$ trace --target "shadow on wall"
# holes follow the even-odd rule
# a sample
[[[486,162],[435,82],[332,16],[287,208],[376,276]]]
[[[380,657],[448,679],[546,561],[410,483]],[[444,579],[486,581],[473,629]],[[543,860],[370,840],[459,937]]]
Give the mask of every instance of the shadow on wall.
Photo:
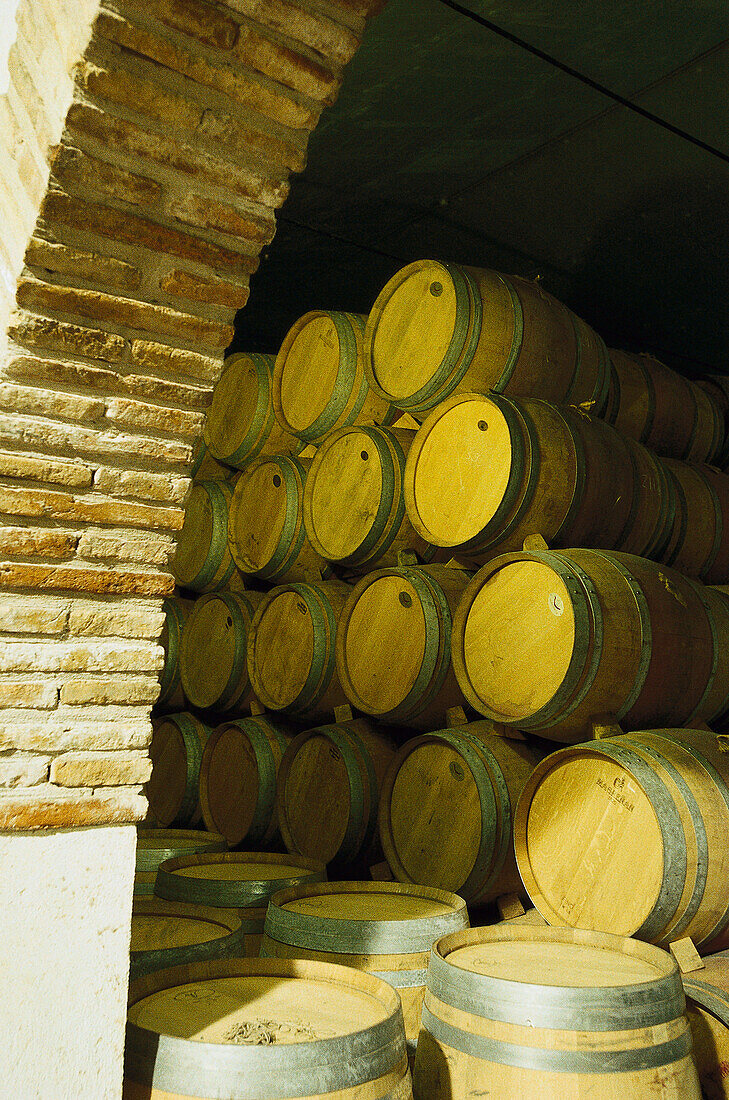
[[[701,368],[729,374],[729,207],[727,203],[727,173],[718,167],[713,173],[675,179],[670,187],[646,190],[639,198],[603,223],[573,276],[573,290],[567,303],[601,333],[609,345],[636,351],[651,351],[683,372],[690,373],[693,361]]]

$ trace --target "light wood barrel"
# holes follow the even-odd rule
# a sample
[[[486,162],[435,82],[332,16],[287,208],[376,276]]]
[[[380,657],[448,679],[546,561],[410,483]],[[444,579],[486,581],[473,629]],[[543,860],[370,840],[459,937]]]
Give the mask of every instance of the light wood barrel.
[[[492,560],[478,572],[464,594],[455,617],[453,632],[453,665],[466,699],[486,717],[560,741],[579,741],[590,735],[590,719],[609,714],[628,727],[646,727],[652,724],[679,725],[708,718],[709,700],[721,687],[715,683],[719,648],[728,641],[717,636],[717,626],[707,609],[702,586],[673,570],[632,555],[596,550],[571,549],[566,551],[506,554]]]
[[[335,646],[339,620],[351,588],[342,582],[333,580],[319,583],[295,583],[278,586],[265,595],[258,608],[251,627],[248,646],[248,670],[256,696],[267,709],[314,721],[329,717],[337,706],[345,704],[347,699],[338,677],[335,662]]]
[[[309,543],[303,523],[303,495],[311,460],[300,460],[290,456],[271,456],[258,459],[249,464],[237,480],[230,507],[229,544],[234,561],[243,575],[252,575],[272,583],[300,581],[330,574],[331,568]]]
[[[132,911],[130,963],[130,976],[132,980],[154,970],[215,958],[241,957],[252,954],[247,945],[247,924],[235,909],[223,909],[168,901],[155,897],[134,899]]]
[[[281,834],[288,850],[324,862],[348,866],[363,862],[378,853],[377,814],[381,785],[394,753],[394,743],[385,731],[362,719],[355,719],[304,731],[295,738],[285,753],[280,766],[278,784],[278,809]]]
[[[396,565],[400,551],[413,550],[422,561],[431,561],[437,551],[415,531],[406,514],[403,483],[406,456],[416,434],[413,429],[354,426],[333,431],[322,442],[313,460],[304,491],[303,510],[305,528],[311,545],[322,557],[357,572],[366,572],[373,568]]]
[[[360,314],[317,310],[305,314],[295,323],[285,338],[277,356],[273,376],[273,404],[277,420],[282,428],[308,443],[317,443],[334,429],[356,424],[388,424],[394,414],[388,402],[370,390],[363,363],[363,335],[366,318]]]
[[[176,1098],[243,1100],[313,1099],[328,1096],[342,1100],[412,1100],[400,1001],[395,990],[379,978],[353,969],[325,963],[277,959],[226,959],[175,967],[141,977],[131,984],[125,1055],[123,1100],[172,1100]]]
[[[712,733],[689,729],[660,729],[627,734],[562,749],[539,764],[525,785],[515,814],[514,841],[519,870],[532,902],[549,922],[637,937],[665,946],[685,935],[709,949],[726,945],[729,908],[726,885],[729,874],[729,851],[725,843],[729,824],[729,765]]]
[[[424,994],[429,954],[433,943],[444,935],[468,927],[469,920],[465,902],[455,894],[422,886],[387,882],[336,882],[293,888],[274,895],[267,910],[260,957],[297,958],[346,965],[375,974],[397,989],[401,999],[409,1054],[414,1059]]]
[[[217,461],[209,451],[202,435],[198,436],[193,446],[192,464],[190,475],[194,481],[224,481],[229,479],[233,472],[231,468]]]
[[[480,905],[508,892],[524,893],[513,854],[512,829],[513,812],[525,782],[544,753],[526,743],[495,734],[492,722],[475,722],[455,729],[435,731],[409,740],[398,751],[383,781],[379,814],[380,834],[384,855],[395,877],[401,882],[415,883],[455,892],[471,904]]]
[[[491,390],[513,396],[539,397],[557,403],[577,404],[599,414],[606,403],[610,367],[606,348],[598,334],[535,283],[490,271],[422,259],[400,270],[381,291],[369,315],[365,335],[365,369],[373,391],[417,417],[455,393],[467,391],[487,393]]]
[[[159,643],[164,653],[164,663],[160,676],[160,692],[156,705],[178,710],[185,705],[185,697],[181,682],[179,661],[181,640],[184,625],[193,607],[193,601],[175,596],[164,600],[162,608],[165,618]]]
[[[164,860],[187,854],[214,851],[226,851],[227,845],[224,837],[217,833],[194,830],[183,830],[138,828],[137,835],[134,896],[152,896],[158,867]]]
[[[691,1053],[692,1043],[681,980],[675,960],[664,951],[633,940],[591,932],[536,927],[500,925],[493,928],[476,928],[448,935],[436,944],[431,955],[421,1032],[414,1070],[414,1092],[418,1100],[461,1100],[479,1093],[485,1096],[548,1100],[590,1096],[600,1100],[642,1100],[649,1095],[664,1100],[700,1100],[701,1093]]]
[[[699,577],[706,583],[721,584],[729,581],[729,476],[711,467],[664,459],[663,463],[676,485],[679,503],[673,533],[664,557],[664,561],[689,576]]]
[[[261,593],[249,591],[243,593],[224,592],[208,594],[197,600],[187,620],[183,633],[180,658],[180,674],[185,695],[191,706],[219,713],[234,711],[242,714],[254,697],[248,675],[246,659],[248,639],[255,610],[263,598]]]
[[[301,441],[281,428],[274,415],[272,396],[272,379],[275,356],[253,353],[234,353],[225,359],[222,373],[214,389],[204,428],[204,437],[210,452],[214,457],[229,466],[241,469],[254,458],[260,455],[281,454],[298,454],[302,447]]]
[[[662,547],[670,535],[674,518],[668,494],[668,478],[651,454],[603,422],[569,406],[557,407],[536,399],[508,399],[501,395],[457,394],[439,405],[423,423],[409,451],[404,478],[405,503],[411,520],[421,537],[439,546],[458,547],[468,558],[482,562],[502,551],[521,549],[525,536],[539,532],[552,546],[594,546],[647,554]]]
[[[660,455],[697,462],[711,462],[721,451],[726,433],[722,409],[712,395],[696,383],[681,376],[650,355],[638,355],[610,348],[611,380],[606,419],[625,434],[649,447]]]
[[[149,751],[152,762],[152,773],[146,787],[146,794],[155,819],[163,826],[187,826],[196,824],[202,819],[199,798],[199,772],[203,749],[212,729],[190,713],[181,711],[152,721],[153,732]]]
[[[447,709],[464,704],[464,699],[451,667],[450,645],[452,616],[471,576],[463,569],[436,565],[416,568],[405,567],[376,570],[360,580],[349,597],[340,618],[336,647],[337,667],[341,684],[352,706],[382,721],[425,729],[444,723]]]
[[[199,592],[215,591],[225,587],[235,573],[235,565],[228,546],[228,514],[232,496],[232,488],[227,482],[215,481],[201,481],[193,485],[186,498],[183,526],[179,536],[171,566],[172,573],[180,586]]]
[[[259,715],[231,720],[218,726],[210,735],[202,759],[200,773],[200,797],[203,819],[207,827],[223,834],[230,847],[235,847],[246,841],[249,847],[271,847],[280,840],[276,807],[277,774],[282,756],[294,735],[293,729],[281,720]]]
[[[704,959],[704,969],[683,974],[682,978],[687,1001],[687,1013],[693,1037],[694,1057],[704,1100],[729,1100],[729,952],[720,952]]]

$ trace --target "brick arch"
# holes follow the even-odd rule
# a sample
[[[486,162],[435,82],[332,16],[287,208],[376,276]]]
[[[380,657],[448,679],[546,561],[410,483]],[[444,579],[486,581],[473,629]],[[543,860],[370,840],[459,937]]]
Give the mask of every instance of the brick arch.
[[[0,831],[132,822],[145,812],[141,786],[148,774],[149,712],[156,697],[162,597],[174,589],[167,565],[181,521],[191,454],[238,308],[245,304],[260,251],[275,234],[275,213],[287,196],[289,175],[304,168],[308,138],[322,111],[337,95],[344,67],[359,45],[367,18],[383,5],[377,0],[19,0],[17,40],[9,55],[10,88],[0,99],[0,198],[9,228],[0,241],[0,667]]]

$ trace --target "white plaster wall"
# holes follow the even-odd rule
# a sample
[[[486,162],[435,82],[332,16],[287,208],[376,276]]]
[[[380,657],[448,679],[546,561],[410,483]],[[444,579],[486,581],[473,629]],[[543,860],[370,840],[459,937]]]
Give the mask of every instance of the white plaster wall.
[[[0,94],[7,93],[9,82],[8,55],[17,35],[17,27],[16,16],[19,0],[0,0]]]
[[[121,1093],[136,832],[132,825],[33,833],[0,833],[0,1052],[0,1097],[16,1100],[119,1100]]]

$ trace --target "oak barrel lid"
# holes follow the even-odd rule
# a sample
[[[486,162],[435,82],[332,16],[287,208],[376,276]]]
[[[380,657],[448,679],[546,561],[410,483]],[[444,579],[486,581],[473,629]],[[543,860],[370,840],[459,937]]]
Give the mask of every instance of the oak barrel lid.
[[[253,428],[256,434],[262,431],[267,416],[272,414],[270,410],[270,376],[274,360],[274,356],[252,355],[245,353],[235,353],[226,358],[221,376],[215,386],[206,419],[205,437],[212,455],[223,461],[236,453]]]
[[[346,558],[360,548],[372,529],[379,510],[383,492],[383,467],[377,443],[366,429],[351,426],[331,434],[319,447],[308,476],[305,494],[305,520],[309,537],[319,553],[329,560],[336,561]]]
[[[454,546],[466,543],[485,529],[497,515],[515,504],[515,481],[520,483],[524,470],[516,468],[511,425],[505,411],[511,408],[504,398],[494,399],[480,394],[459,394],[440,404],[421,426],[409,453],[404,482],[406,503],[411,521],[422,536],[435,545]]]
[[[171,824],[181,811],[193,779],[191,772],[188,748],[181,726],[185,727],[195,736],[199,724],[193,716],[185,712],[154,720],[152,738],[149,751],[152,762],[152,771],[146,787],[147,796],[155,818],[163,824]],[[191,752],[196,756],[194,745]]]
[[[160,865],[154,893],[169,900],[196,902],[200,904],[241,907],[265,905],[270,896],[278,890],[303,882],[322,881],[327,877],[323,862],[301,856],[275,853],[229,852],[194,855],[169,860]]]
[[[209,851],[224,851],[227,847],[224,837],[218,833],[200,830],[154,829],[138,828],[137,833],[136,858],[136,869],[141,872],[155,870],[164,859],[173,858],[187,854],[203,853]]]
[[[276,360],[274,401],[283,423],[291,432],[305,431],[318,420],[336,391],[342,360],[353,353],[354,357],[350,365],[353,370],[356,363],[356,349],[344,347],[337,316],[325,311],[312,311],[299,318],[285,338]],[[339,315],[341,324],[350,331],[351,325],[348,315]]]
[[[135,898],[133,903],[131,929],[131,952],[150,952],[190,946],[225,937],[241,928],[242,921],[236,910],[210,907],[170,901],[156,897],[148,898]]]
[[[174,575],[180,584],[190,583],[199,575],[204,566],[210,549],[215,523],[215,519],[210,494],[210,482],[200,482],[193,485],[185,502],[183,526],[178,536],[173,563]]]
[[[260,756],[261,746],[267,744],[264,728],[268,727],[270,734],[279,741],[281,754],[287,742],[287,734],[262,718],[244,718],[223,723],[214,730],[209,739],[201,767],[201,792],[203,774],[205,778],[205,796],[203,802],[203,813],[206,820],[222,832],[232,847],[241,842],[249,833],[256,817],[257,810],[270,820],[269,815],[275,816],[275,766],[270,751],[263,750],[264,755]],[[268,819],[261,828],[267,829]]]
[[[247,636],[244,625],[253,612],[253,606],[260,598],[259,594],[212,593],[197,599],[184,627],[180,658],[181,677],[186,697],[193,706],[204,709],[221,702],[224,707],[230,700],[222,698],[232,675],[237,672],[237,680],[246,679],[245,662]]]
[[[310,857],[328,863],[334,859],[342,846],[348,829],[352,802],[350,778],[346,760],[326,732],[329,726],[300,734],[287,751],[285,782],[280,786],[279,805],[280,819],[296,851],[304,852]]]
[[[271,591],[263,600],[256,615],[249,645],[249,668],[252,682],[266,705],[273,709],[282,709],[296,702],[307,682],[314,661],[316,640],[312,615],[303,596],[295,587],[279,586]]]
[[[287,507],[288,497],[286,473],[283,467],[287,460],[278,456],[256,459],[243,471],[236,484],[230,507],[229,536],[231,549],[238,567],[244,572],[255,573],[269,564],[279,546],[287,519]]]

